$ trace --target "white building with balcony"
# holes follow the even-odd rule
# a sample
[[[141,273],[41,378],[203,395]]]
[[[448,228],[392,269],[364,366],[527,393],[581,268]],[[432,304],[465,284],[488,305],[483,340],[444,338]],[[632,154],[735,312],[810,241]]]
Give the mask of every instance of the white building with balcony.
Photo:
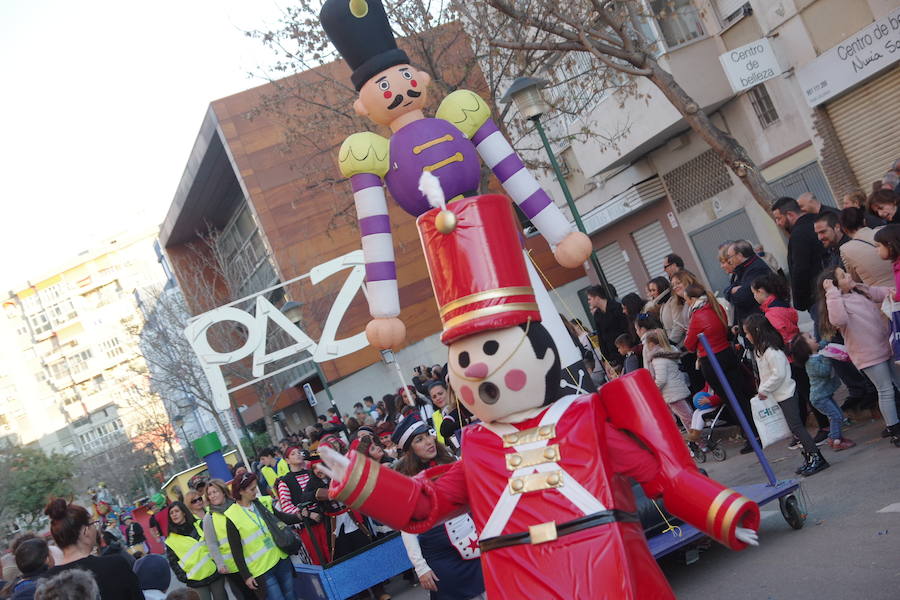
[[[666,7],[667,15],[646,25],[660,43],[659,60],[718,127],[741,142],[777,195],[795,196],[811,190],[825,203],[836,205],[855,186],[870,192],[872,180],[880,179],[900,153],[900,106],[895,97],[900,85],[900,2],[893,0],[651,0],[647,5],[657,14]],[[584,118],[602,131],[628,131],[614,146],[590,141],[555,148],[563,160],[566,177],[607,276],[621,295],[635,290],[643,296],[648,279],[662,274],[663,257],[671,251],[683,256],[689,269],[705,276],[715,290],[722,290],[729,280],[718,264],[716,249],[724,240],[745,239],[761,244],[785,264],[786,239],[748,191],[649,80],[638,77],[636,94],[625,98],[611,94],[600,100]],[[719,57],[760,39],[771,47],[779,66],[764,81],[736,93],[730,84]],[[543,182],[561,206],[564,197],[553,177]]]

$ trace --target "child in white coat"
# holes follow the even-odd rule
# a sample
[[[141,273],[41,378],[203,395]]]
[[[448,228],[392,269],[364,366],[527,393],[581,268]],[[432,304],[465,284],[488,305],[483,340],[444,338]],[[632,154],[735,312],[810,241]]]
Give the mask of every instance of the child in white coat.
[[[645,334],[643,339],[647,356],[649,360],[647,367],[654,379],[671,411],[681,422],[687,434],[688,439],[695,441],[699,439],[700,431],[691,428],[692,412],[690,405],[690,394],[685,373],[680,369],[679,362],[682,353],[673,350],[663,329],[654,329]]]
[[[806,477],[831,466],[824,458],[806,429],[799,417],[798,402],[795,383],[791,376],[790,364],[784,350],[784,343],[781,335],[763,314],[755,314],[747,317],[742,324],[747,338],[753,346],[760,379],[757,395],[761,400],[772,398],[777,402],[786,420],[790,431],[801,441],[805,461],[795,472]]]

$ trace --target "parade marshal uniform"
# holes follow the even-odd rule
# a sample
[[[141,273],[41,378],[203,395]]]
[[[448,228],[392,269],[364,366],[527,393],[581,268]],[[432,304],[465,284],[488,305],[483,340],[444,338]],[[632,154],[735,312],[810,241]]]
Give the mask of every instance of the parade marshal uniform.
[[[353,451],[343,481],[332,481],[330,495],[394,528],[414,533],[426,532],[436,524],[469,509],[479,533],[487,596],[490,600],[551,599],[641,599],[674,597],[646,542],[627,477],[639,481],[650,498],[662,497],[669,511],[734,550],[746,546],[735,535],[736,527],[759,528],[759,509],[755,503],[699,473],[651,376],[643,369],[603,386],[598,394],[573,395],[541,405],[526,419],[510,425],[498,421],[471,425],[464,431],[461,461],[407,478]],[[437,208],[419,217],[418,225],[444,327],[442,341],[449,344],[484,331],[523,326],[539,318],[530,299],[520,253],[502,244],[514,227],[511,208],[498,197],[485,196],[449,204],[457,222],[452,229],[441,225],[447,218]]]

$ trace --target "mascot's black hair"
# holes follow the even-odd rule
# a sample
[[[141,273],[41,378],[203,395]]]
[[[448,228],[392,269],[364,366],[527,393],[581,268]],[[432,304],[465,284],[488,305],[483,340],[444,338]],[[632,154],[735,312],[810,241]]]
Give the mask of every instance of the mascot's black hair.
[[[545,397],[543,405],[547,405],[558,399],[560,395],[561,365],[557,349],[550,333],[539,322],[533,322],[518,325],[525,332],[537,359],[543,359],[548,350],[553,352],[554,360],[545,377]]]

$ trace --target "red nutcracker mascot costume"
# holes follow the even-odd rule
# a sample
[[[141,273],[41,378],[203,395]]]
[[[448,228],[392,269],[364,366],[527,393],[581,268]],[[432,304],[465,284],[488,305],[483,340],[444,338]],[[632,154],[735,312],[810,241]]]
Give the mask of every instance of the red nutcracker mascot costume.
[[[438,177],[450,202],[479,193],[482,161],[492,170],[504,189],[554,249],[558,263],[569,268],[580,267],[590,254],[592,244],[585,234],[574,231],[562,213],[523,164],[492,119],[489,107],[476,93],[458,89],[443,99],[433,119],[423,115],[430,75],[410,65],[407,54],[397,47],[381,0],[326,0],[320,14],[321,26],[353,71],[351,78],[359,96],[354,105],[356,112],[391,130],[390,139],[371,132],[356,133],[347,138],[339,151],[340,172],[351,181],[366,265],[367,296],[372,319],[366,329],[368,342],[379,349],[397,348],[405,337],[405,325],[398,319],[400,312],[396,265],[384,186],[405,211],[417,217],[432,207],[417,186],[422,172],[430,172]],[[533,268],[529,267],[537,301],[543,308],[543,323],[556,341],[563,367],[576,364],[581,358]]]
[[[555,398],[551,391],[558,385],[560,364],[554,342],[540,322],[524,261],[516,241],[517,229],[508,199],[500,195],[468,198],[425,213],[417,221],[443,323],[442,341],[449,346],[449,382],[464,404],[481,422],[464,430],[461,461],[407,478],[351,451],[347,458],[323,449],[322,456],[333,472],[330,495],[392,527],[417,534],[469,509],[478,531],[488,599],[494,600],[531,598],[572,600],[670,598],[674,596],[646,544],[627,477],[639,481],[649,497],[662,497],[669,511],[735,551],[755,543],[760,511],[755,503],[698,472],[656,386],[646,370],[618,378],[595,394]]]

